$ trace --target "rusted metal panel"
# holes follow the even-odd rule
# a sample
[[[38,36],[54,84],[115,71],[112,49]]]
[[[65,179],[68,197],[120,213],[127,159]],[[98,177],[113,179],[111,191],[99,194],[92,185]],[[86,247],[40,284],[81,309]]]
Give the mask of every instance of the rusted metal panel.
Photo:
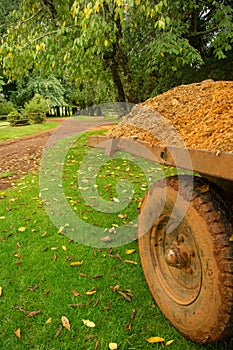
[[[105,136],[90,136],[87,144],[92,147],[98,146],[106,149],[108,155],[112,155],[117,151],[123,151],[158,162],[165,165],[174,166],[185,169],[192,170],[199,173],[208,175],[233,181],[233,154],[229,153],[216,153],[204,150],[189,149],[174,147],[164,147],[157,145],[152,146],[145,142],[140,142],[122,138],[118,139],[109,139]],[[139,144],[145,147],[137,147],[137,144]]]

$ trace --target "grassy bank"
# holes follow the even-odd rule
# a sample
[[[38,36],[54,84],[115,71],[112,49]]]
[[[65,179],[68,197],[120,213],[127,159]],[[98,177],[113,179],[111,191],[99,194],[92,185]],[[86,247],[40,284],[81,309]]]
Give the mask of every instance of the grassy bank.
[[[0,142],[10,139],[26,136],[46,131],[55,128],[60,124],[57,122],[52,121],[48,121],[42,124],[35,124],[17,127],[12,127],[8,125],[6,126],[2,126],[0,129]]]
[[[47,188],[39,189],[38,174],[32,173],[19,182],[17,187],[0,193],[0,285],[1,289],[0,304],[0,342],[2,349],[59,350],[105,350],[109,348],[109,343],[117,343],[120,350],[142,350],[167,348],[177,350],[225,350],[224,344],[201,345],[190,342],[171,326],[154,303],[146,284],[140,263],[137,242],[133,241],[125,245],[111,248],[111,242],[106,242],[106,247],[97,248],[84,245],[73,240],[65,234],[65,225],[59,229],[53,225],[45,210],[47,204],[40,195]],[[100,151],[87,157],[89,149],[86,145],[87,132],[72,145],[67,155],[63,173],[62,187],[69,206],[83,220],[93,226],[106,228],[106,235],[115,237],[112,229],[116,229],[122,225],[133,223],[140,206],[140,199],[144,196],[148,181],[152,182],[160,177],[174,173],[173,169],[164,168],[142,160],[139,164],[122,156],[100,165],[95,184],[104,200],[116,200],[118,193],[115,186],[122,179],[131,181],[133,188],[130,204],[119,212],[110,214],[101,212],[96,213],[94,208],[87,204],[83,195],[89,191],[89,184],[92,177],[90,168],[94,165],[97,159],[102,159],[103,155]],[[165,339],[165,343],[149,344],[146,339],[159,335]],[[58,205],[57,195],[54,191],[54,210]],[[84,167],[80,169],[80,164],[86,155]],[[61,185],[54,181],[56,189]],[[83,320],[94,322],[85,324]],[[164,345],[173,339],[170,345]]]

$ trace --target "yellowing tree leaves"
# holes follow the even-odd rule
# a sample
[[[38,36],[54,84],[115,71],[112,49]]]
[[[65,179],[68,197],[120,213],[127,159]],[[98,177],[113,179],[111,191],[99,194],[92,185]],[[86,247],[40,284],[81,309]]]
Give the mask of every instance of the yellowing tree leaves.
[[[163,343],[164,342],[164,338],[158,337],[160,336],[154,336],[156,337],[151,337],[147,339],[147,342],[152,343]]]
[[[62,315],[61,320],[63,325],[69,332],[70,330],[71,326],[70,328],[70,323],[67,317],[63,316]]]
[[[21,331],[19,327],[15,332],[14,330],[14,334],[18,337],[16,338],[21,339]]]
[[[96,326],[95,323],[89,320],[84,320],[83,318],[82,322],[83,320],[84,325],[88,327],[93,328]]]
[[[109,343],[109,349],[112,350],[116,350],[118,348],[117,343]]]

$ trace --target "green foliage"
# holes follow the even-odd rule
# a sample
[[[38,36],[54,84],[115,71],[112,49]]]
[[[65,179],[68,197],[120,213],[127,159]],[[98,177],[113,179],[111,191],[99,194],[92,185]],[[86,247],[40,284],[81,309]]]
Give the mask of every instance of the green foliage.
[[[28,125],[29,123],[29,116],[25,114],[20,112],[15,109],[15,110],[9,113],[7,119],[10,123],[11,126],[19,126]]]
[[[25,125],[31,123],[39,124],[44,122],[46,118],[46,113],[50,112],[49,111],[49,100],[44,98],[40,95],[36,93],[35,95],[29,102],[25,103],[25,108],[20,111],[15,110],[8,114],[8,120],[12,126],[19,125]]]
[[[58,97],[63,98],[64,94],[59,84],[61,81],[79,88],[80,92],[71,94],[86,106],[111,100],[137,102],[146,98],[152,93],[158,93],[181,83],[187,78],[183,75],[188,74],[192,81],[196,81],[197,71],[208,72],[201,67],[210,63],[216,66],[216,62],[228,59],[233,47],[233,7],[231,1],[187,0],[162,0],[158,1],[138,0],[95,0],[45,1],[23,0],[20,7],[10,15],[14,18],[14,24],[8,25],[2,37],[0,48],[2,59],[3,74],[13,81],[23,79],[22,90],[19,94],[19,99],[26,101],[32,97],[32,91],[48,97],[61,105],[61,101]],[[46,78],[51,82],[51,77],[59,77],[58,82],[47,85]],[[225,66],[218,65],[223,72]],[[72,100],[76,105],[80,102]]]
[[[36,75],[36,76],[32,75],[28,76],[20,77],[17,82],[17,89],[15,92],[11,93],[11,97],[17,105],[21,106],[33,98],[36,93],[50,100],[50,106],[65,106],[68,104],[65,102],[64,95],[66,90],[63,85],[58,79],[51,75],[45,78],[41,76]]]
[[[6,100],[2,97],[0,95],[0,116],[3,115],[7,115],[14,110],[14,106],[12,102]]]
[[[34,97],[29,102],[25,103],[24,113],[25,111],[27,116],[29,116],[30,122],[37,123],[41,123],[45,121],[46,115],[49,111],[49,100],[36,93]]]

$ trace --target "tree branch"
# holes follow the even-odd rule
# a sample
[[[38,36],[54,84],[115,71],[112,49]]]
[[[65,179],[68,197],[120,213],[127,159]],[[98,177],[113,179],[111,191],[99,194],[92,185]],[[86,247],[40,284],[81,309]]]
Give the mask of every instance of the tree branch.
[[[21,22],[20,21],[20,25],[26,23],[39,15],[43,10],[42,7],[38,12],[25,20]]]
[[[45,33],[31,41],[29,43],[23,47],[21,48],[24,49],[30,46],[34,43],[44,38],[45,37],[56,34],[60,31],[60,28],[58,29]],[[64,28],[69,28],[67,29],[73,28],[78,26],[78,24],[74,24]]]

